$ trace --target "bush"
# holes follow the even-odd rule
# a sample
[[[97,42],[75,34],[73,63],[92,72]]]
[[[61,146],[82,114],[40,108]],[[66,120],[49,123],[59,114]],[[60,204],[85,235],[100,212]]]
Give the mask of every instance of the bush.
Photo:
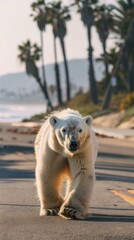
[[[133,106],[134,106],[134,92],[130,93],[121,101],[120,107],[120,110],[125,110]]]

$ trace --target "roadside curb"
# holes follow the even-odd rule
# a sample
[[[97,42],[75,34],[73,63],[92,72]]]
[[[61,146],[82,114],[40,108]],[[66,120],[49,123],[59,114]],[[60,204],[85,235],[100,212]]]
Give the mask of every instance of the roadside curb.
[[[134,129],[117,129],[107,128],[97,127],[93,127],[94,130],[97,135],[107,137],[120,139],[131,138],[129,139],[134,138]]]

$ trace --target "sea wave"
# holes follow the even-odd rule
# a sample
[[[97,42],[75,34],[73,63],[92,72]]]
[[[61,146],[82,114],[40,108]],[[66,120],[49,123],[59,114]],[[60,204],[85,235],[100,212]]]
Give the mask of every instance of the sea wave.
[[[43,112],[46,112],[46,106],[45,104],[35,105],[21,105],[13,104],[15,105],[0,104],[0,122],[17,122],[21,121],[25,118],[29,118],[33,115],[35,114],[39,114]]]

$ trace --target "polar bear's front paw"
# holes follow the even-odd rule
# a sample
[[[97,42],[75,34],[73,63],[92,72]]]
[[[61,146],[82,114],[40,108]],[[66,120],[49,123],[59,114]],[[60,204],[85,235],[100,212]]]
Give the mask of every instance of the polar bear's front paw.
[[[63,210],[62,208],[58,214],[60,216],[66,219],[81,219],[82,220],[87,218],[88,217],[87,213],[86,215],[81,213],[81,212],[71,207],[64,207]]]
[[[75,208],[67,207],[65,207],[61,209],[58,215],[66,219],[75,219],[75,215],[77,211],[78,210],[73,209]]]
[[[58,207],[50,209],[41,209],[40,212],[40,216],[57,216],[60,208]]]

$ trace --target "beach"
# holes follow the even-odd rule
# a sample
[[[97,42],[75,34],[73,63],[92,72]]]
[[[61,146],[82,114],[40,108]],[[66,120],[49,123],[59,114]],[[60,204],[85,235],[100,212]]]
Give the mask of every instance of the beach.
[[[35,137],[41,124],[37,123],[31,123],[33,122],[23,123],[19,122],[17,123],[13,122],[15,123],[0,123],[0,145],[13,145],[20,146],[18,145],[25,146],[33,146],[34,144]]]

